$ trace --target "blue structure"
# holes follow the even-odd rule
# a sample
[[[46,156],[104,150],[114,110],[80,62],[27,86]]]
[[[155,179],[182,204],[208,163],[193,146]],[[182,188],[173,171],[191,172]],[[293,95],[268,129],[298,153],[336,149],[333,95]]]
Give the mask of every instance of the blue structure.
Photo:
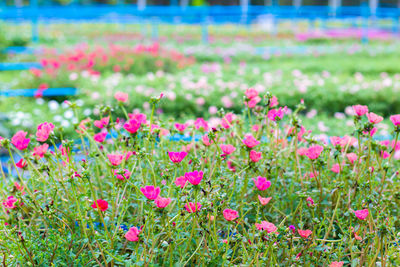
[[[275,20],[282,19],[306,19],[311,20],[337,18],[388,18],[398,23],[400,15],[400,8],[394,7],[379,7],[379,0],[362,1],[360,6],[341,6],[341,0],[329,0],[329,5],[319,6],[308,6],[302,5],[302,0],[293,0],[293,5],[281,6],[278,0],[269,0],[270,6],[250,6],[250,0],[240,0],[240,6],[206,6],[196,7],[187,5],[188,1],[170,0],[171,6],[146,6],[146,0],[138,0],[137,4],[124,4],[124,1],[118,0],[116,5],[81,5],[74,1],[69,5],[64,6],[58,5],[39,5],[38,0],[30,0],[30,6],[17,7],[7,6],[0,7],[0,20],[16,22],[23,22],[27,21],[32,23],[32,38],[34,42],[39,40],[38,24],[42,22],[48,23],[57,22],[80,22],[85,21],[117,23],[140,23],[153,25],[152,34],[153,39],[157,37],[157,23],[169,23],[173,24],[177,22],[188,24],[216,24],[227,23],[250,24],[264,15],[271,15]],[[203,35],[207,30],[203,28]],[[203,36],[203,40],[208,39]]]

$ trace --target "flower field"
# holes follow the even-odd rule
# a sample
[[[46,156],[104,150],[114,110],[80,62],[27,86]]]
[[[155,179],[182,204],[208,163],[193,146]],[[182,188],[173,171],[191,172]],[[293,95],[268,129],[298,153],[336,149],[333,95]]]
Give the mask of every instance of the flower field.
[[[160,41],[141,40],[140,35],[133,37],[122,30],[107,27],[90,30],[72,28],[78,41],[61,35],[58,26],[51,26],[44,38],[45,45],[37,46],[34,54],[6,55],[7,62],[37,62],[39,67],[0,72],[1,90],[33,89],[33,97],[0,95],[0,141],[1,167],[0,260],[4,266],[335,266],[400,266],[399,175],[400,135],[400,51],[395,40],[375,40],[365,46],[351,38],[338,41],[327,39],[324,46],[297,40],[296,35],[286,32],[264,38],[259,32],[215,31],[216,40],[207,45],[198,45],[190,34],[161,29]],[[77,88],[77,95],[45,95],[51,88]],[[287,48],[277,52],[262,46],[268,42]],[[111,37],[116,44],[106,42]]]

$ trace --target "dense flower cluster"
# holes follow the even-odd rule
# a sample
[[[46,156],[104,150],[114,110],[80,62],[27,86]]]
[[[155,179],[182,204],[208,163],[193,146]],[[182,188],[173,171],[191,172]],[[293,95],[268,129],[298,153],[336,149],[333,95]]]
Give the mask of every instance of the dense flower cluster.
[[[200,118],[183,123],[159,121],[154,112],[163,95],[151,99],[152,111],[150,116],[140,113],[128,113],[124,106],[129,100],[129,96],[123,93],[114,94],[125,117],[118,117],[109,109],[105,109],[96,120],[82,118],[75,129],[80,138],[80,142],[62,138],[52,123],[44,122],[38,126],[36,134],[19,131],[10,139],[1,138],[1,146],[10,151],[9,169],[3,174],[5,183],[2,187],[1,237],[9,240],[2,245],[15,256],[5,261],[49,264],[54,257],[63,258],[66,250],[77,259],[104,266],[110,264],[138,264],[151,265],[157,263],[190,265],[303,266],[313,265],[340,266],[344,264],[373,265],[379,262],[394,265],[400,264],[398,237],[398,175],[400,115],[392,115],[393,138],[379,141],[373,138],[372,130],[384,119],[361,105],[353,106],[356,127],[352,136],[333,136],[328,139],[316,139],[301,123],[297,115],[305,107],[303,101],[290,114],[285,107],[279,107],[278,99],[269,94],[261,95],[255,88],[244,91],[244,114],[221,113],[218,121],[210,121]],[[77,114],[80,108],[73,103],[68,103]]]

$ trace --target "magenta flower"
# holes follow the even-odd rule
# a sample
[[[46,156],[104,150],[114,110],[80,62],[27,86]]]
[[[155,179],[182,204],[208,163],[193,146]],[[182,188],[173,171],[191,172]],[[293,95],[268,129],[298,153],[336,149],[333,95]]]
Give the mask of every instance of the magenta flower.
[[[254,177],[253,180],[258,190],[263,191],[267,189],[271,186],[271,182],[264,177],[258,176],[257,179],[257,181]]]
[[[384,118],[372,112],[369,113],[367,113],[367,117],[370,123],[375,124],[376,124],[382,121],[383,119]]]
[[[51,123],[45,122],[43,123],[38,125],[36,134],[37,140],[37,141],[44,142],[48,139],[49,135],[52,133],[55,126]]]
[[[177,130],[181,132],[184,132],[188,125],[185,123],[186,124],[175,123],[175,125],[174,125]]]
[[[368,209],[364,209],[362,210],[358,210],[354,211],[355,216],[359,219],[361,220],[365,220],[368,217],[369,213]]]
[[[175,180],[176,187],[177,186],[181,188],[184,188],[185,184],[186,184],[187,180],[185,176],[180,176],[182,177],[177,177]]]
[[[258,152],[254,150],[251,150],[250,153],[250,160],[253,162],[258,162],[262,157],[262,152]]]
[[[128,241],[135,242],[139,240],[139,238],[140,230],[136,227],[131,227],[125,235],[125,237]]]
[[[323,150],[323,147],[319,145],[314,145],[310,147],[307,150],[306,154],[305,154],[309,159],[314,160],[312,159],[317,159],[319,157]]]
[[[45,157],[44,156],[45,152],[46,153],[49,146],[48,144],[45,144],[38,146],[33,149],[33,156],[35,156],[39,158]]]
[[[260,141],[256,140],[252,135],[247,135],[242,141],[247,147],[252,148],[260,144]]]
[[[163,198],[159,196],[154,200],[156,201],[154,201],[157,207],[159,208],[163,208],[167,207],[170,203],[171,202],[171,198]]]
[[[298,232],[301,237],[305,239],[307,239],[312,233],[312,231],[310,230],[302,230],[298,229]]]
[[[16,208],[15,204],[18,200],[13,196],[9,196],[3,203],[3,206],[7,209],[12,209]]]
[[[187,172],[185,173],[185,177],[190,183],[194,185],[198,185],[201,181],[203,178],[203,171],[195,171],[191,172]]]
[[[106,137],[108,133],[105,131],[103,132],[101,132],[94,135],[93,138],[95,141],[100,143],[104,142]]]
[[[19,150],[24,150],[28,147],[30,140],[29,138],[26,138],[27,132],[22,131],[18,131],[12,138],[11,141],[14,146]]]
[[[117,92],[114,95],[114,97],[117,101],[125,103],[128,99],[128,95],[127,93],[119,92],[121,91]]]
[[[141,126],[141,124],[138,120],[134,119],[129,119],[129,121],[128,121],[124,124],[123,128],[130,133],[132,133],[132,134],[137,132]]]
[[[122,180],[129,179],[131,174],[131,172],[129,170],[125,169],[121,171],[117,170],[114,170],[114,174],[117,179]]]
[[[113,166],[117,166],[121,164],[124,158],[124,155],[122,154],[116,153],[118,154],[108,154],[107,156],[110,162]]]
[[[233,145],[227,144],[221,144],[220,147],[223,153],[226,155],[232,154],[236,149]]]
[[[400,126],[400,114],[396,114],[398,115],[394,115],[390,116],[390,118],[391,122],[395,125],[393,126]]]
[[[267,115],[268,119],[274,121],[276,121],[277,118],[281,119],[283,118],[285,109],[284,110],[281,106],[279,109],[273,109],[269,110],[268,114]]]
[[[307,197],[306,201],[308,202],[307,205],[307,206],[311,207],[309,206],[314,206],[315,205],[314,201],[311,197]]]
[[[186,151],[183,151],[179,152],[168,152],[168,155],[170,159],[173,163],[178,163],[182,161],[187,155],[188,153]]]
[[[196,212],[200,210],[202,206],[200,203],[195,204],[191,202],[190,202],[186,204],[185,203],[185,207],[187,211],[187,212],[192,213]]]
[[[277,231],[277,227],[272,223],[266,221],[262,221],[261,224],[255,223],[256,228],[260,231],[267,231],[267,233],[275,233]]]
[[[272,198],[272,197],[265,198],[260,196],[259,194],[258,197],[258,198],[261,204],[262,206],[263,204],[263,206],[268,204]]]
[[[363,105],[356,105],[352,106],[354,111],[357,116],[362,116],[368,112],[368,107]]]
[[[238,216],[238,211],[230,209],[226,209],[223,211],[223,215],[226,220],[229,221],[235,220]]]
[[[18,168],[22,168],[21,169],[25,167],[26,167],[27,163],[27,161],[22,158],[15,164]]]
[[[109,205],[107,201],[100,199],[98,199],[90,206],[94,209],[101,209],[99,210],[104,211],[108,209],[108,205]]]
[[[144,194],[143,195],[150,200],[155,200],[158,196],[160,193],[160,189],[159,187],[155,188],[155,187],[151,185],[150,187],[149,185],[141,188],[140,187],[140,191]]]

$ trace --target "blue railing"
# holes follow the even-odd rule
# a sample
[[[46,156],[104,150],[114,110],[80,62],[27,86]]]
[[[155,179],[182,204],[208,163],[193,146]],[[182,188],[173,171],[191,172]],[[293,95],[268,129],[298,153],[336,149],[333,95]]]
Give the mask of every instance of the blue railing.
[[[305,19],[310,20],[336,18],[342,19],[353,18],[387,18],[392,20],[394,25],[392,29],[399,29],[400,8],[380,7],[372,9],[366,4],[358,6],[344,6],[333,9],[331,6],[303,6],[299,7],[291,6],[249,6],[245,8],[241,6],[208,6],[196,7],[190,6],[186,7],[176,6],[148,6],[143,9],[139,9],[137,5],[130,4],[120,5],[79,5],[75,4],[66,6],[47,6],[41,5],[21,7],[0,7],[0,20],[15,22],[32,22],[32,40],[36,42],[39,38],[39,30],[38,25],[40,22],[51,23],[64,22],[66,23],[87,21],[94,22],[119,23],[150,23],[154,26],[160,23],[183,24],[202,24],[203,40],[207,42],[207,30],[205,25],[212,24],[223,24],[227,23],[244,24],[250,24],[255,22],[264,16],[269,15],[275,21],[281,19]],[[362,27],[369,27],[367,22]]]
[[[260,16],[268,14],[272,15],[278,18],[328,18],[333,17],[342,18],[366,16],[375,16],[379,18],[392,18],[400,16],[400,9],[396,8],[389,8],[381,7],[373,10],[366,6],[348,6],[340,7],[335,10],[328,6],[303,6],[299,7],[289,6],[249,6],[246,10],[239,6],[214,6],[194,7],[164,6],[148,6],[141,11],[136,5],[93,5],[89,6],[73,5],[68,6],[48,6],[8,7],[0,8],[0,19],[7,20],[30,20],[34,19],[45,20],[91,20],[114,21],[118,19],[122,21],[131,21],[156,18],[163,22],[196,23],[203,22],[205,18],[215,23],[225,23],[229,22],[240,23],[249,23]],[[247,17],[244,22],[243,17]]]

